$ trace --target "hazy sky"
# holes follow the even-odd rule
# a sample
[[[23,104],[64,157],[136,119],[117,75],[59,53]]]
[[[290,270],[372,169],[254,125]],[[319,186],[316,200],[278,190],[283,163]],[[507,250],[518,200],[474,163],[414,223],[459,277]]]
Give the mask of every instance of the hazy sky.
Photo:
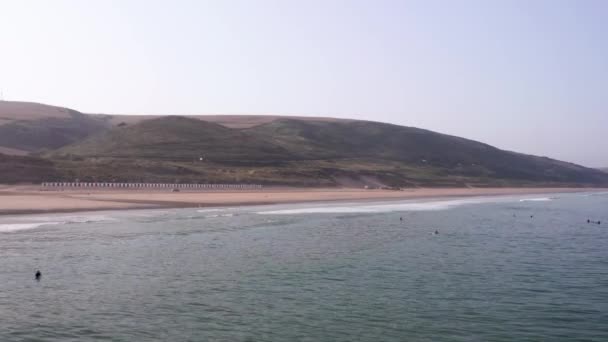
[[[334,1],[330,0],[158,1],[143,0],[63,1],[0,0],[0,86],[7,100],[33,101],[70,107],[84,112],[138,114],[293,114],[367,119],[420,127],[482,141],[506,149],[558,158],[591,166],[608,166],[608,0],[537,1],[428,1]]]

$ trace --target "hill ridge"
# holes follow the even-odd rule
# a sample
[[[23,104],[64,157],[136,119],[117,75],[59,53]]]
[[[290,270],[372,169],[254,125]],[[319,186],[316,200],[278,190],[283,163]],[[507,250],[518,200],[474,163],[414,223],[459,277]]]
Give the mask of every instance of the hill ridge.
[[[198,117],[177,115],[144,117],[129,121],[124,116],[90,115],[67,109],[59,114],[0,123],[0,153],[26,151],[52,162],[53,172],[48,173],[56,179],[203,182],[238,182],[306,186],[337,186],[343,184],[381,184],[400,187],[417,186],[587,186],[608,185],[608,174],[572,163],[500,149],[481,142],[419,128],[372,121],[319,118],[301,118],[272,116],[250,118],[244,123],[234,116],[227,119],[216,116],[210,121]],[[30,159],[18,163],[34,162]]]

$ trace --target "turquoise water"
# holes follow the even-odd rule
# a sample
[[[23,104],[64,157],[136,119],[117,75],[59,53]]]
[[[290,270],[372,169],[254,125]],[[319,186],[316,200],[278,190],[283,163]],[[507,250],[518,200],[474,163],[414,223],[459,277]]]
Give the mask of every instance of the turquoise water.
[[[198,210],[135,211],[0,218],[0,341],[445,341],[608,341],[608,195],[570,194],[520,200],[524,197],[415,202],[322,204]],[[33,277],[37,268],[44,274],[38,283]],[[599,225],[586,223],[587,219],[606,221]]]

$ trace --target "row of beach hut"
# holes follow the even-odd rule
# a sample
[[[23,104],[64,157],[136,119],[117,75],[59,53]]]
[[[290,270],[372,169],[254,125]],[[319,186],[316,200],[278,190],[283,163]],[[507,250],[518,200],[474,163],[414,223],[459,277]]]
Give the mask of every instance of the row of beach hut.
[[[43,188],[119,188],[142,189],[207,189],[211,190],[228,189],[244,189],[249,190],[262,188],[262,185],[254,184],[182,184],[178,183],[174,184],[168,183],[126,183],[104,182],[44,182],[41,184]]]

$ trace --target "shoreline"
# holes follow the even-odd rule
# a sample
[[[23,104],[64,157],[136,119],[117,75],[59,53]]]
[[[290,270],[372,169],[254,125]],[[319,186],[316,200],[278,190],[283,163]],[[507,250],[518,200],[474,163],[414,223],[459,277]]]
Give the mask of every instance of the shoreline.
[[[608,191],[606,188],[423,188],[400,190],[380,190],[313,188],[309,189],[293,188],[269,188],[257,190],[225,191],[187,191],[176,193],[163,191],[143,190],[69,190],[43,191],[33,186],[2,186],[0,190],[0,216],[9,216],[57,213],[68,213],[115,210],[188,208],[202,208],[232,206],[248,206],[282,204],[337,202],[360,202],[468,197],[556,194],[561,193],[596,192]]]

